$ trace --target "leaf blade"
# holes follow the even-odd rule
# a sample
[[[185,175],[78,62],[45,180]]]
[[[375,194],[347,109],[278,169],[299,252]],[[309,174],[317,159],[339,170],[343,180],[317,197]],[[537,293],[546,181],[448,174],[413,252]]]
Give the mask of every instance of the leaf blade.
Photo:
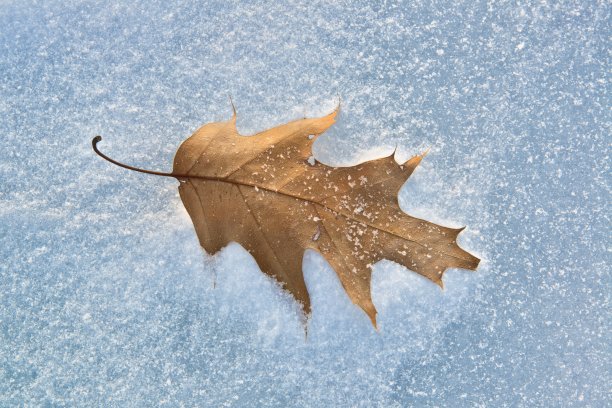
[[[178,148],[174,163],[174,174],[186,170],[190,180],[180,183],[181,198],[192,220],[202,247],[208,252],[214,253],[232,241],[240,244],[252,254],[262,271],[276,280],[300,303],[306,315],[310,314],[310,300],[301,269],[304,250],[310,248],[322,254],[336,272],[349,298],[367,314],[376,327],[376,308],[372,302],[370,290],[372,265],[382,259],[390,259],[424,276],[441,286],[443,272],[451,267],[475,270],[479,260],[457,245],[456,238],[461,230],[444,227],[407,215],[400,209],[397,199],[398,191],[418,166],[425,154],[415,156],[402,165],[395,162],[393,155],[350,167],[336,168],[310,161],[312,141],[336,121],[337,110],[321,118],[295,120],[249,137],[240,136],[236,129],[236,115],[226,122],[204,125]]]

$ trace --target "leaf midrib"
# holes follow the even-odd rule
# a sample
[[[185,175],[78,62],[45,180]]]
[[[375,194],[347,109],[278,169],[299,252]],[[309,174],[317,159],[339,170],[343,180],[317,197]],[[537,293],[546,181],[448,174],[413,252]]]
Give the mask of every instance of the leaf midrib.
[[[273,193],[282,195],[317,205],[335,213],[337,213],[348,219],[362,224],[367,226],[384,232],[394,236],[400,239],[412,242],[428,250],[456,259],[469,262],[470,260],[446,253],[432,248],[418,241],[404,237],[393,232],[351,216],[345,213],[341,210],[334,209],[329,207],[324,204],[314,200],[297,195],[247,182],[212,176],[186,175],[176,175],[172,175],[180,181],[186,179],[197,179],[220,182],[228,184],[237,185],[264,190]],[[407,214],[405,216],[411,216]]]

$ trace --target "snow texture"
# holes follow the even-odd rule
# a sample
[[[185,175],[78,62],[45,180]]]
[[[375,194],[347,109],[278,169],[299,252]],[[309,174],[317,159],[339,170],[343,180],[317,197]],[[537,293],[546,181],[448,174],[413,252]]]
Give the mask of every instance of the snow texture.
[[[0,406],[222,406],[373,407],[436,406],[541,407],[610,406],[610,147],[609,3],[604,1],[368,1],[124,1],[118,2],[5,0],[0,2]],[[203,123],[230,117],[229,94],[238,106],[238,127],[245,135],[288,120],[331,112],[341,97],[342,109],[338,123],[315,143],[314,156],[326,164],[347,165],[396,150],[398,162],[432,147],[429,155],[400,193],[400,205],[411,214],[451,226],[467,226],[459,244],[484,259],[476,273],[451,269],[444,277],[445,290],[392,262],[376,264],[372,287],[381,329],[376,333],[365,314],[351,304],[329,265],[318,254],[306,252],[304,268],[314,307],[306,340],[293,300],[260,272],[250,254],[234,243],[212,258],[200,250],[191,222],[178,197],[176,180],[142,175],[114,167],[94,155],[89,142],[96,133],[105,137],[99,147],[113,157],[142,167],[169,170],[178,144]]]

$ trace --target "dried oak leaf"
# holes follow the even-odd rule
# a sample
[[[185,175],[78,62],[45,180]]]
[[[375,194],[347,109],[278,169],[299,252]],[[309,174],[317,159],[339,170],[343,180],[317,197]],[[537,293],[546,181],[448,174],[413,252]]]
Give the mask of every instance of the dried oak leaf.
[[[449,267],[476,269],[479,260],[459,247],[455,240],[461,229],[447,228],[407,215],[400,209],[397,199],[398,191],[421,161],[422,156],[415,156],[400,166],[392,155],[351,167],[330,167],[313,159],[311,149],[314,140],[335,122],[337,111],[321,118],[297,120],[248,137],[241,136],[236,129],[236,114],[228,121],[204,125],[180,146],[174,160],[173,173],[190,176],[182,181],[179,188],[181,198],[194,224],[201,246],[212,255],[234,240],[252,254],[262,271],[277,280],[302,306],[307,316],[310,311],[310,300],[302,272],[302,260],[305,249],[317,250],[332,265],[351,300],[365,311],[376,326],[376,310],[371,298],[370,288],[372,265],[383,258],[395,261],[441,285],[443,272]]]
[[[476,269],[480,260],[459,247],[455,239],[463,229],[448,228],[407,215],[400,209],[397,198],[398,191],[422,160],[423,155],[416,155],[400,166],[392,155],[350,167],[330,167],[313,159],[311,149],[314,140],[335,122],[337,111],[320,118],[297,120],[248,137],[241,136],[236,129],[236,112],[229,121],[205,124],[181,145],[176,154],[172,173],[144,172],[175,177],[180,181],[180,196],[193,222],[200,244],[208,253],[213,254],[232,242],[237,242],[250,252],[263,272],[272,277],[300,303],[306,316],[310,314],[310,300],[302,272],[303,253],[308,248],[320,253],[333,267],[350,299],[365,312],[376,327],[376,310],[371,298],[370,285],[373,264],[382,259],[388,259],[398,263],[442,286],[442,275],[447,268]],[[95,152],[116,164],[138,171],[142,170],[121,164],[101,154],[95,146],[101,137],[93,140]]]

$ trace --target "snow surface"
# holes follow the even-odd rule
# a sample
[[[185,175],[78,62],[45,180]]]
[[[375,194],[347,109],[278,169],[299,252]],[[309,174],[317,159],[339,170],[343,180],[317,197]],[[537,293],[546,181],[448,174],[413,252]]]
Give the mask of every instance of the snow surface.
[[[120,2],[3,0],[0,7],[0,406],[381,406],[587,406],[610,406],[610,147],[609,3],[592,1],[438,1],[264,2],[126,1]],[[484,260],[476,273],[454,270],[444,275],[445,290],[390,261],[375,265],[373,297],[379,311],[380,332],[373,331],[366,316],[349,302],[332,270],[320,256],[306,252],[304,268],[314,307],[306,341],[292,300],[260,272],[251,256],[234,243],[213,258],[203,254],[178,196],[175,180],[136,174],[109,165],[94,155],[89,144],[94,134],[104,135],[100,148],[115,158],[143,167],[170,170],[175,148],[201,124],[230,117],[229,94],[237,104],[239,129],[246,134],[292,119],[326,113],[342,98],[341,120],[315,143],[314,157],[330,165],[355,164],[360,158],[385,155],[397,147],[399,161],[431,147],[430,153],[400,194],[401,207],[412,214],[452,226],[468,225],[459,242]]]

